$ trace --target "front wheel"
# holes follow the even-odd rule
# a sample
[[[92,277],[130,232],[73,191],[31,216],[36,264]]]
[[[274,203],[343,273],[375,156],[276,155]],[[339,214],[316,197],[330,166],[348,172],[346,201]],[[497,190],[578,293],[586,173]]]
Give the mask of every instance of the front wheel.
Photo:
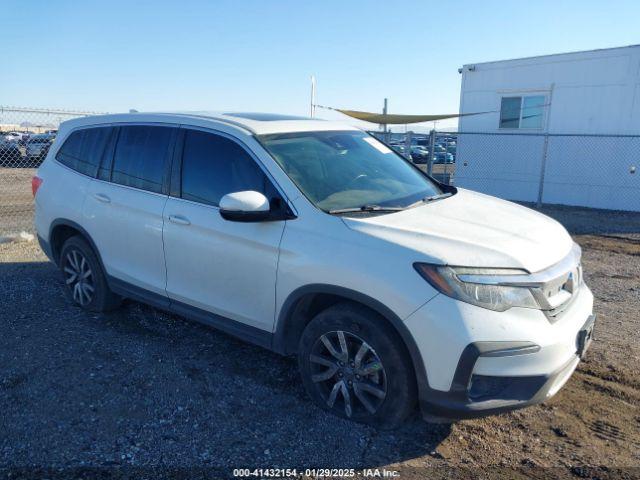
[[[415,379],[412,366],[399,336],[383,317],[363,306],[348,301],[334,305],[319,313],[307,326],[300,340],[298,355],[298,361],[305,389],[314,402],[322,408],[342,417],[384,428],[396,428],[414,411],[416,399]]]

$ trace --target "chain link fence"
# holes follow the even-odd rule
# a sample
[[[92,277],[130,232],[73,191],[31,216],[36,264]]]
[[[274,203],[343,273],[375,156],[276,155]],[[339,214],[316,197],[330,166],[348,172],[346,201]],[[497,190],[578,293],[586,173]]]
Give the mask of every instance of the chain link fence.
[[[31,179],[37,168],[41,164],[56,136],[58,126],[63,121],[78,117],[94,114],[94,112],[84,112],[10,107],[0,106],[0,237],[15,235],[20,233],[33,231],[33,201],[31,189]]]
[[[458,132],[456,160],[454,181],[456,185],[507,199],[538,204],[553,204],[625,211],[640,211],[640,174],[636,171],[640,163],[640,136],[628,135],[571,135],[549,134],[479,133]]]
[[[595,135],[527,133],[432,131],[428,134],[409,132],[405,133],[371,132],[399,153],[410,159],[422,169],[443,183],[453,184],[506,199],[528,203],[561,205],[636,212],[640,210],[640,173],[636,173],[640,162],[640,135]]]
[[[399,152],[411,158],[422,169],[441,181],[514,201],[553,204],[628,211],[640,211],[640,172],[636,172],[640,155],[640,136],[622,135],[571,135],[520,133],[443,132],[433,131],[428,134],[392,134],[372,131]],[[67,119],[95,114],[91,112],[33,109],[0,106],[0,237],[33,231],[33,200],[31,190],[31,179],[55,139],[59,124]]]

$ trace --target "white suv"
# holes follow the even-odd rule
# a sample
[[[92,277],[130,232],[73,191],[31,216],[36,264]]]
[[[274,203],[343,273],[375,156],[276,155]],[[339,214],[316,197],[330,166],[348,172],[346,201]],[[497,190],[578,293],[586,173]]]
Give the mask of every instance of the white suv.
[[[580,250],[562,226],[554,220],[516,204],[436,182],[378,140],[356,128],[339,123],[266,114],[131,113],[78,119],[62,123],[58,136],[33,181],[38,236],[44,251],[61,269],[73,301],[90,312],[115,308],[124,296],[181,314],[285,355],[297,354],[305,390],[320,407],[345,417],[382,426],[397,426],[419,404],[424,415],[448,418],[468,418],[526,406],[550,398],[567,381],[590,343],[594,323],[592,294],[582,280]]]

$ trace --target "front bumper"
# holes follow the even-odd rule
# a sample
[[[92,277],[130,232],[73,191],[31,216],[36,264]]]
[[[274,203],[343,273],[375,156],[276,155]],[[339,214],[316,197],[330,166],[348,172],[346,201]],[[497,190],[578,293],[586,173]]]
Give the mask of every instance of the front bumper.
[[[470,375],[465,379],[466,384],[460,384],[448,392],[444,392],[432,390],[421,402],[421,409],[425,414],[454,419],[462,419],[473,418],[490,415],[521,408],[542,402],[550,398],[557,393],[571,376],[580,361],[580,357],[574,355],[567,363],[548,375],[527,376],[519,377],[500,376]]]
[[[592,314],[593,296],[584,284],[570,307],[554,322],[550,322],[543,312],[531,309],[513,308],[505,312],[495,312],[459,302],[443,296],[437,297],[409,317],[405,322],[416,342],[425,366],[426,378],[418,380],[421,410],[427,415],[455,419],[479,417],[524,407],[544,401],[557,393],[570,377],[580,361],[580,356],[588,345],[584,340],[587,329],[590,336],[595,318]]]

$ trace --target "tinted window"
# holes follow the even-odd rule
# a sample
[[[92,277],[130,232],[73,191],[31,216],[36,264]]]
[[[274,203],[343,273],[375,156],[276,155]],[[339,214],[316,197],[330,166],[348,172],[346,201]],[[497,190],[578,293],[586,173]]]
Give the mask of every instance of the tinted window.
[[[65,165],[79,172],[90,176],[95,177],[96,173],[110,141],[113,133],[113,128],[109,127],[101,127],[78,130],[72,133],[65,142],[57,154],[56,159]]]
[[[188,129],[185,134],[182,167],[182,198],[198,202],[217,206],[222,196],[229,193],[241,191],[252,190],[263,193],[269,197],[265,190],[270,183],[255,162],[242,147],[227,138],[212,134]]]
[[[175,129],[170,127],[150,126],[123,126],[120,130],[113,160],[112,182],[120,184],[159,193],[162,191],[163,178],[165,170],[165,165],[169,156],[169,149]]]

